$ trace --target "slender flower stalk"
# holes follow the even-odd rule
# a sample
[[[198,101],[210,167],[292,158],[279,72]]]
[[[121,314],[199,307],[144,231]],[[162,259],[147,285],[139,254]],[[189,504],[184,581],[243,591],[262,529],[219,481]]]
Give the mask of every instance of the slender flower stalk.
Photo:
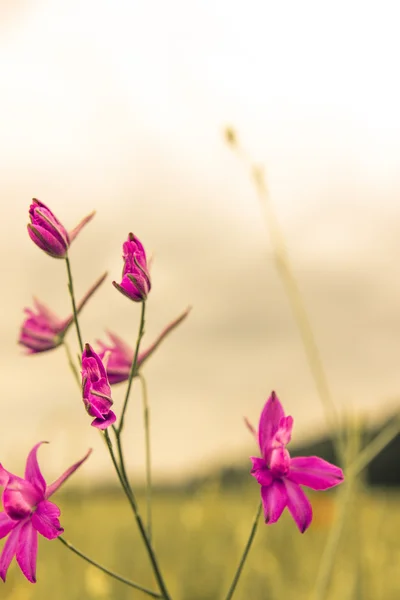
[[[112,461],[116,472],[124,492],[132,509],[140,534],[142,538],[148,555],[161,593],[164,600],[172,600],[169,594],[160,569],[156,555],[151,542],[147,534],[146,529],[140,514],[135,496],[127,478],[126,471],[120,438],[118,437],[116,428],[113,427],[117,440],[118,450],[120,465],[118,465],[114,452],[111,440],[107,430],[104,431],[105,438]]]
[[[144,300],[141,304],[141,313],[140,322],[136,345],[134,357],[130,371],[126,393],[118,427],[117,429],[118,437],[120,437],[124,424],[125,413],[127,408],[130,393],[133,379],[136,372],[139,352],[141,340],[144,334],[145,316],[145,312],[146,304]]]
[[[262,502],[258,506],[251,528],[249,537],[247,541],[237,569],[234,575],[233,580],[226,596],[225,600],[230,600],[233,596],[244,566],[255,536],[258,524],[262,509]]]
[[[77,308],[75,298],[73,284],[73,280],[70,263],[68,255],[66,255],[65,258],[67,270],[68,278],[68,288],[71,299],[73,312],[73,317],[76,329],[80,351],[83,354],[83,345],[82,338],[79,325]]]
[[[147,520],[146,518],[147,526],[147,531],[149,539],[151,542],[152,534],[152,488],[151,465],[150,427],[150,419],[147,386],[146,380],[143,375],[139,374],[142,389],[143,409],[145,436],[146,475],[146,494]]]
[[[78,556],[93,566],[115,579],[125,584],[130,587],[134,588],[154,598],[162,598],[163,596],[158,593],[151,590],[137,583],[123,577],[101,565],[89,557],[73,546],[70,542],[66,540],[61,536],[58,538],[60,542]]]
[[[299,330],[310,369],[322,404],[325,410],[327,420],[334,435],[334,440],[340,459],[344,458],[344,442],[341,436],[337,412],[311,323],[295,276],[293,271],[283,235],[273,208],[263,169],[254,163],[240,145],[235,130],[231,128],[225,128],[225,138],[228,144],[234,149],[250,170],[251,177],[254,182],[263,212],[265,221],[270,235],[276,267],[286,292],[294,318]]]

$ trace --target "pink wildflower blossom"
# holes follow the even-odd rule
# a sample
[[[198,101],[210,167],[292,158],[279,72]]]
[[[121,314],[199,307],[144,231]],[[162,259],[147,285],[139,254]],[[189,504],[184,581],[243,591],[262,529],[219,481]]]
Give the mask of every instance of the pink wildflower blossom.
[[[9,536],[4,546],[0,559],[0,577],[5,581],[8,568],[14,556],[25,577],[32,583],[36,583],[36,568],[38,541],[38,533],[50,540],[61,535],[64,531],[59,522],[60,510],[56,505],[48,500],[64,482],[67,478],[75,472],[90,454],[91,450],[79,461],[73,465],[55,481],[51,485],[47,485],[40,470],[37,460],[37,450],[43,442],[36,444],[27,457],[24,479],[7,472],[0,463],[0,485],[4,488],[2,496],[2,502],[4,510],[0,513],[0,539]]]
[[[72,315],[65,319],[61,319],[50,310],[45,304],[34,298],[34,309],[25,308],[26,318],[22,325],[18,342],[27,348],[27,354],[32,354],[51,350],[59,346],[62,342],[69,328],[73,322],[73,317]],[[106,274],[103,274],[88,291],[77,306],[77,313],[79,313],[88,300],[105,279]]]
[[[87,411],[90,416],[95,417],[91,424],[93,426],[103,430],[115,422],[116,416],[111,409],[113,402],[111,395],[111,391],[105,368],[102,361],[89,344],[85,344],[85,348],[82,357],[82,389],[83,401]]]
[[[49,255],[56,258],[65,258],[71,243],[75,238],[83,227],[92,219],[95,213],[94,211],[85,217],[69,234],[63,225],[46,205],[37,199],[33,199],[29,211],[31,223],[27,226],[29,235],[34,243],[45,252]]]
[[[277,522],[284,509],[288,508],[302,534],[309,526],[312,519],[312,506],[300,486],[305,486],[315,490],[325,490],[342,483],[344,478],[342,470],[338,467],[316,456],[291,458],[286,446],[290,442],[293,423],[293,418],[285,415],[283,408],[276,394],[272,392],[262,411],[259,424],[258,434],[250,427],[257,437],[262,457],[251,457],[253,465],[251,472],[261,486],[261,495],[266,523],[271,524]]]
[[[151,288],[151,281],[147,263],[146,254],[143,246],[138,238],[133,233],[129,233],[127,241],[123,245],[123,256],[124,264],[121,285],[113,281],[114,287],[123,294],[135,302],[140,302],[145,301]]]
[[[108,345],[98,340],[98,343],[100,348],[99,355],[102,361],[107,353],[108,359],[106,369],[109,382],[112,385],[128,380],[132,363],[134,359],[134,349],[127,344],[118,336],[111,332],[107,332],[112,344]],[[150,347],[138,354],[137,365],[137,371],[157,348],[165,337],[186,318],[191,308],[188,308],[176,319],[169,324],[160,334]]]

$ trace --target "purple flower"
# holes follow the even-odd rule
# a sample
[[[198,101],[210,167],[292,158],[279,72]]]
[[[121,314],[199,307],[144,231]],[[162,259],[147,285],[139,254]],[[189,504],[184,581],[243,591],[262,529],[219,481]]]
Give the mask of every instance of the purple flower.
[[[35,244],[45,252],[51,256],[57,258],[65,258],[71,243],[75,238],[86,223],[92,219],[95,213],[94,211],[87,216],[69,233],[48,207],[43,203],[37,199],[33,199],[29,211],[31,223],[27,226],[29,235]]]
[[[9,536],[4,546],[0,559],[0,577],[5,581],[8,568],[14,556],[25,577],[32,583],[36,583],[36,567],[38,540],[38,533],[50,540],[61,535],[64,531],[59,522],[60,511],[58,507],[48,499],[64,482],[90,455],[91,450],[79,461],[73,465],[53,483],[47,486],[39,467],[37,460],[37,450],[43,442],[36,444],[27,457],[24,479],[7,472],[0,463],[0,485],[4,488],[2,496],[2,502],[4,510],[0,513],[0,539]]]
[[[103,430],[114,423],[116,419],[116,415],[110,410],[113,403],[111,396],[111,391],[105,368],[101,359],[93,350],[89,344],[85,344],[85,348],[82,357],[82,387],[83,401],[87,411],[90,416],[95,417],[91,424],[93,426]]]
[[[258,441],[262,457],[251,457],[253,465],[251,472],[261,486],[261,494],[266,523],[271,524],[277,522],[284,509],[288,508],[302,534],[310,525],[312,518],[312,509],[309,501],[300,486],[306,486],[315,490],[325,490],[341,483],[344,478],[342,470],[334,465],[318,457],[301,457],[291,458],[286,446],[290,442],[293,423],[293,418],[285,415],[282,405],[273,391],[261,414],[258,433]],[[250,426],[251,430],[257,435],[254,429]]]
[[[114,287],[135,302],[140,302],[145,301],[151,288],[150,276],[147,263],[146,254],[143,246],[137,237],[133,234],[129,232],[128,239],[123,245],[123,255],[124,265],[121,284],[117,284],[114,280],[113,283]]]
[[[26,318],[22,325],[18,342],[27,348],[28,354],[43,352],[56,348],[61,344],[67,331],[73,322],[73,315],[64,320],[55,315],[48,307],[34,297],[34,309],[25,308]],[[77,306],[77,312],[79,313],[88,300],[105,279],[106,273],[101,277],[95,283],[85,295]]]
[[[100,341],[98,343],[100,348],[99,356],[102,361],[107,353],[108,359],[106,368],[108,379],[111,385],[125,381],[129,379],[130,371],[134,357],[134,350],[118,336],[112,332],[107,333],[113,345],[108,345]],[[136,376],[138,370],[142,365],[157,348],[164,338],[187,317],[191,308],[188,308],[176,319],[169,324],[160,334],[152,345],[138,355]]]

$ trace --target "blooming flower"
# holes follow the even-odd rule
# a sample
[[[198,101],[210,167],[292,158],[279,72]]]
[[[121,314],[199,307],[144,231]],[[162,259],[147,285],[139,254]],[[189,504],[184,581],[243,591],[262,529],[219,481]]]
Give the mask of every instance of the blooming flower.
[[[123,245],[123,256],[124,264],[121,284],[117,284],[114,280],[113,285],[123,294],[136,302],[141,302],[145,300],[151,288],[150,276],[147,263],[146,254],[143,246],[137,237],[133,233],[129,233],[127,241]]]
[[[61,319],[50,310],[45,304],[34,298],[35,309],[25,308],[26,318],[22,325],[18,342],[27,348],[28,354],[32,354],[47,351],[56,348],[62,343],[67,331],[73,322],[73,315],[64,320]],[[88,300],[101,284],[104,280],[107,274],[105,272],[95,283],[85,295],[77,306],[77,313],[79,313]]]
[[[8,568],[14,556],[25,577],[32,583],[36,583],[36,567],[38,540],[38,533],[50,540],[61,535],[64,531],[59,522],[60,510],[56,505],[48,500],[72,473],[73,474],[90,455],[91,450],[79,461],[73,465],[55,481],[51,485],[47,485],[40,470],[37,460],[37,451],[43,441],[33,447],[27,458],[24,479],[7,472],[0,463],[0,485],[4,488],[2,496],[2,502],[4,510],[0,513],[0,539],[9,536],[4,546],[0,559],[0,577],[5,581]]]
[[[261,495],[266,523],[271,524],[277,522],[286,506],[288,508],[299,529],[303,533],[310,525],[312,518],[312,509],[309,501],[300,486],[306,486],[315,490],[325,490],[341,483],[344,478],[342,470],[338,467],[316,456],[291,458],[286,446],[290,442],[293,423],[293,418],[285,415],[283,408],[276,394],[272,392],[262,411],[259,424],[258,434],[251,428],[257,437],[262,457],[251,457],[253,465],[251,472],[261,486]]]
[[[129,377],[131,368],[134,358],[134,350],[118,336],[112,332],[108,332],[109,337],[113,345],[108,345],[100,341],[98,343],[100,348],[99,357],[103,360],[107,352],[108,360],[106,368],[108,379],[111,385],[126,381]],[[187,308],[177,319],[168,324],[151,346],[139,354],[137,360],[137,372],[142,365],[157,348],[164,338],[187,317],[191,308]]]
[[[31,223],[27,226],[29,235],[35,244],[45,252],[51,256],[57,258],[64,258],[67,256],[68,248],[85,224],[87,224],[93,217],[95,213],[94,211],[88,215],[69,233],[48,207],[43,202],[33,198],[29,211]]]
[[[116,421],[116,415],[110,410],[113,403],[111,396],[111,391],[105,368],[102,361],[89,344],[85,344],[85,348],[82,357],[82,390],[83,400],[86,409],[89,415],[95,417],[91,425],[100,429],[105,429]]]

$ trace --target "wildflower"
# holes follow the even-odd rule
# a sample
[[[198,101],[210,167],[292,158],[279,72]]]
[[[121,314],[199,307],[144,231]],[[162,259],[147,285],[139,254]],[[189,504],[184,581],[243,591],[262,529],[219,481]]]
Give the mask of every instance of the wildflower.
[[[101,359],[93,350],[89,344],[85,344],[85,348],[82,357],[82,387],[83,401],[87,411],[90,416],[95,417],[91,425],[100,429],[105,429],[116,421],[116,415],[110,410],[113,403],[111,396],[111,391],[105,368]]]
[[[48,207],[43,202],[33,198],[29,211],[31,223],[27,226],[29,235],[34,243],[45,252],[51,256],[57,258],[66,258],[68,250],[72,241],[73,241],[85,224],[87,224],[93,217],[95,213],[94,211],[88,215],[69,233]]]
[[[150,276],[147,263],[146,254],[143,246],[137,237],[133,233],[129,233],[127,241],[123,245],[123,255],[124,265],[121,284],[118,284],[113,280],[113,286],[126,296],[136,302],[140,302],[145,301],[151,288]]]
[[[38,540],[38,533],[49,539],[54,539],[62,534],[64,530],[60,525],[59,519],[60,513],[58,506],[48,500],[64,482],[67,478],[75,472],[90,454],[91,450],[79,461],[66,470],[52,485],[47,485],[40,470],[37,460],[37,451],[43,441],[33,447],[27,458],[24,479],[7,472],[0,463],[0,485],[4,488],[2,496],[2,502],[4,510],[0,513],[0,539],[9,536],[4,546],[0,559],[0,577],[5,581],[8,568],[14,556],[25,577],[32,583],[36,583],[36,567]]]
[[[266,523],[271,524],[277,522],[284,509],[288,508],[299,529],[303,533],[310,525],[312,518],[312,509],[309,501],[300,486],[306,486],[315,490],[325,490],[341,483],[344,478],[342,470],[334,465],[316,456],[291,458],[286,446],[290,442],[293,423],[293,418],[285,415],[282,405],[273,391],[261,414],[258,432],[258,441],[262,457],[251,457],[253,465],[251,472],[261,486],[261,494]]]
[[[108,379],[111,385],[125,381],[129,379],[130,371],[134,358],[134,350],[118,336],[111,332],[107,333],[113,345],[108,345],[98,340],[100,348],[99,357],[103,360],[107,352],[108,354],[108,360],[106,368]],[[185,319],[191,308],[187,308],[177,319],[168,324],[151,346],[139,354],[137,360],[137,370],[134,376],[142,365],[157,348],[164,338]]]
[[[18,342],[27,348],[28,354],[32,354],[47,351],[56,348],[62,343],[67,331],[73,322],[73,315],[63,320],[53,313],[45,304],[34,298],[34,309],[25,308],[26,318],[22,325]],[[101,284],[104,280],[107,274],[105,273],[88,291],[77,306],[77,313],[79,313],[88,300]]]

